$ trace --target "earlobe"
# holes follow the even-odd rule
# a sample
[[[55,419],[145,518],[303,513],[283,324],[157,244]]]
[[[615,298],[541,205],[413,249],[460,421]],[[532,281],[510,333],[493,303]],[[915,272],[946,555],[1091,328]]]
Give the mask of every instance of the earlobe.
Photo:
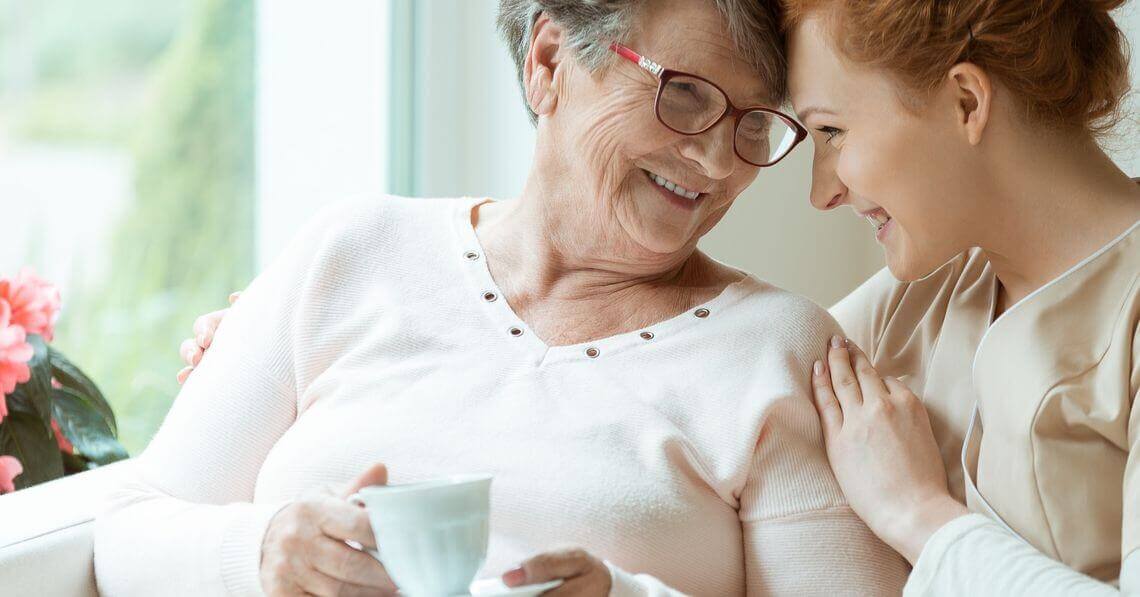
[[[951,68],[948,77],[954,91],[959,122],[963,129],[969,143],[973,145],[979,144],[988,125],[993,103],[993,87],[989,75],[978,66],[970,63],[961,63]]]
[[[552,73],[545,68],[540,67],[532,73],[527,85],[527,101],[532,111],[539,116],[548,115],[552,112],[556,104],[556,94],[554,90]]]
[[[538,17],[533,28],[530,46],[524,65],[524,78],[528,105],[537,116],[549,115],[557,105],[557,95],[555,81],[555,71],[559,65],[559,52],[561,47],[562,29],[544,14]]]

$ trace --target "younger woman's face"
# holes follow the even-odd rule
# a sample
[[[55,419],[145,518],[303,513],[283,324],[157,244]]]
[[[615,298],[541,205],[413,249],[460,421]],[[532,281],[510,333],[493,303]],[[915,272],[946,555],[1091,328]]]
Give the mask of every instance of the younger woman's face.
[[[849,61],[835,50],[825,21],[818,17],[807,19],[793,30],[789,38],[790,60],[789,85],[794,109],[810,133],[815,146],[811,201],[817,209],[830,210],[845,204],[870,222],[869,230],[884,247],[888,267],[899,280],[918,280],[969,247],[977,236],[972,228],[983,216],[984,204],[979,203],[977,153],[965,136],[953,93],[938,91],[918,108],[905,105],[900,85],[886,72]]]

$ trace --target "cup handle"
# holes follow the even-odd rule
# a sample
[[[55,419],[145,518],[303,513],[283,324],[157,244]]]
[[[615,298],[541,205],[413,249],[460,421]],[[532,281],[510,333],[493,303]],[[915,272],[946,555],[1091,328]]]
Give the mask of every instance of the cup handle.
[[[376,559],[382,562],[379,550],[365,547],[354,541],[351,541],[352,545],[357,548],[368,553]],[[347,498],[348,502],[361,507],[366,507],[366,505],[359,493],[354,493]]]

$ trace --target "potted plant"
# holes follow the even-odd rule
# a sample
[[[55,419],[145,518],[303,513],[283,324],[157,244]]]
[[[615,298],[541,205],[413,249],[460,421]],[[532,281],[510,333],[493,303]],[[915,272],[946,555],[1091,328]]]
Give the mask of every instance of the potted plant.
[[[79,369],[51,345],[61,305],[58,289],[37,277],[30,269],[23,269],[15,278],[0,278],[0,493],[6,493],[127,458],[128,454],[117,440],[117,427],[113,412],[96,385]]]

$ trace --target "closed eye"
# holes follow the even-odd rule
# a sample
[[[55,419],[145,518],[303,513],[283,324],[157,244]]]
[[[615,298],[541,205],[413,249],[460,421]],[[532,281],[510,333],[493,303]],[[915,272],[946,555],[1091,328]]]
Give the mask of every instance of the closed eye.
[[[826,126],[820,126],[816,130],[825,135],[825,142],[829,144],[840,134],[843,132],[842,130],[834,127]]]

